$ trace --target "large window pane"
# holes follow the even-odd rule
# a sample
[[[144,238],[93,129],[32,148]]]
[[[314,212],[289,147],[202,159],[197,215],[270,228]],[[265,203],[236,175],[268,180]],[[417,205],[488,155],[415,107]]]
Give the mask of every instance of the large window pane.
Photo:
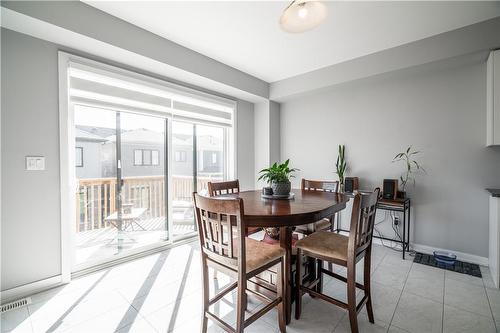
[[[101,259],[112,255],[116,252],[114,247],[107,244],[116,236],[116,229],[109,228],[109,223],[104,220],[116,210],[116,145],[114,140],[116,133],[116,113],[112,111],[75,105],[74,109],[75,127],[75,146],[76,150],[75,163],[75,171],[77,187],[76,196],[76,208],[75,245],[75,264],[78,265],[89,261]]]
[[[76,257],[76,266],[91,262],[112,259],[116,256],[152,244],[168,239],[168,230],[165,188],[165,138],[166,118],[161,118],[80,106],[75,106],[76,155],[75,160],[76,174],[79,187],[77,194]],[[153,166],[153,155],[155,162]]]
[[[166,139],[165,134],[166,119],[157,117],[127,113],[122,112],[120,117],[121,137],[121,170],[123,182],[122,191],[122,203],[125,210],[129,207],[132,213],[123,220],[123,229],[134,242],[134,247],[149,245],[169,238],[166,232],[168,228],[165,197],[165,173],[164,156]],[[134,161],[138,151],[142,152],[142,165],[137,165]],[[156,164],[152,163],[152,151],[156,152]]]

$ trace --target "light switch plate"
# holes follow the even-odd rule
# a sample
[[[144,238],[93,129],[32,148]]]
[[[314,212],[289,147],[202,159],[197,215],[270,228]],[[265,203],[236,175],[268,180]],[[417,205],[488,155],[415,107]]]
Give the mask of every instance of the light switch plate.
[[[26,156],[26,170],[32,171],[36,171],[45,170],[45,157],[41,156]]]

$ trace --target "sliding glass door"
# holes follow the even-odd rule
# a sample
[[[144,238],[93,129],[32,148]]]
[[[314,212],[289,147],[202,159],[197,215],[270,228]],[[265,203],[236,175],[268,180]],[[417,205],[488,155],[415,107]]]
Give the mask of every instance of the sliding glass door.
[[[62,151],[74,155],[60,160],[69,160],[70,167],[68,183],[75,185],[68,198],[75,203],[74,220],[66,215],[65,219],[71,219],[73,259],[72,271],[76,271],[141,252],[157,248],[184,238],[196,235],[197,230],[194,215],[192,196],[194,191],[205,192],[209,181],[220,181],[234,177],[234,156],[233,129],[235,105],[232,101],[114,67],[66,54],[67,76],[61,76],[61,82],[67,82],[68,100],[67,118],[70,130],[66,132],[62,126],[62,137],[67,136],[69,147],[63,147]]]
[[[75,171],[77,184],[77,221],[75,237],[75,265],[110,259],[124,252],[168,240],[168,207],[166,198],[166,146],[166,130],[168,122],[167,118],[149,116],[124,112],[118,112],[92,107],[75,105]]]

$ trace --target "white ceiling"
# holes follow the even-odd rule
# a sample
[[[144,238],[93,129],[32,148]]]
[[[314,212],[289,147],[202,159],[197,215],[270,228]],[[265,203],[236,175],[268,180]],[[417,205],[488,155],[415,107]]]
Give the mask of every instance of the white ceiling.
[[[317,29],[301,34],[289,34],[280,29],[278,22],[283,9],[290,2],[274,1],[197,1],[84,1],[92,6],[235,68],[269,82],[273,82],[372,53],[492,18],[500,15],[500,1],[480,2],[328,2],[329,14],[326,21]]]

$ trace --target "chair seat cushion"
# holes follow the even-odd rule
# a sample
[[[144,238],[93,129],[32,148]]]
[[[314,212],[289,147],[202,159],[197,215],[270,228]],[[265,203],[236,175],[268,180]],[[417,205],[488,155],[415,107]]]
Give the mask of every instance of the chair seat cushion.
[[[329,229],[331,225],[331,223],[329,219],[324,218],[324,219],[321,220],[314,223],[313,224],[314,226],[307,225],[303,225],[297,226],[295,230],[298,232],[306,232],[309,230],[313,230],[317,231],[318,230],[322,230]]]
[[[247,273],[257,269],[285,255],[285,251],[278,245],[267,244],[263,242],[252,239],[253,238],[245,238],[246,252],[246,269]],[[234,250],[237,251],[237,248]]]
[[[295,246],[307,252],[313,256],[316,254],[324,258],[342,261],[347,261],[347,254],[349,237],[341,235],[336,233],[324,231],[318,231],[298,241]]]

